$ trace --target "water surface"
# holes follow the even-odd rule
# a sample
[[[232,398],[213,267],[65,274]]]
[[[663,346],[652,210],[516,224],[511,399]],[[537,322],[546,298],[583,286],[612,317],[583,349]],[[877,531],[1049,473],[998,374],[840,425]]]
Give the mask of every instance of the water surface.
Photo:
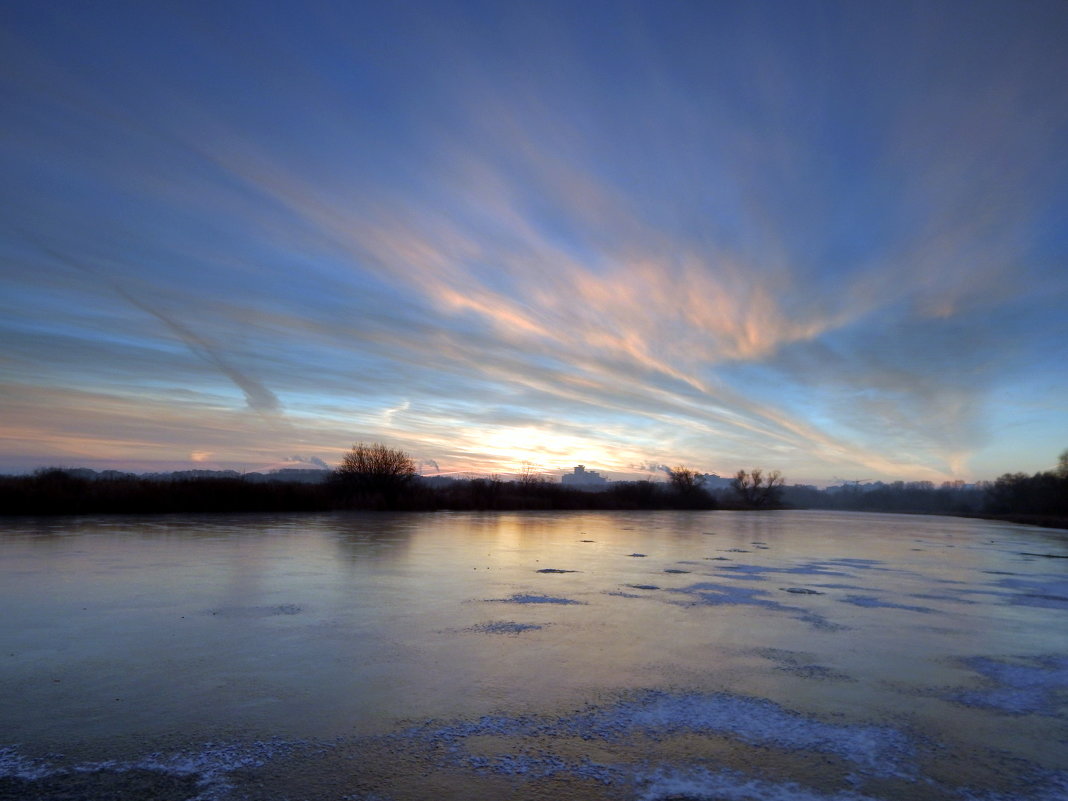
[[[1068,532],[952,518],[815,512],[372,514],[109,518],[6,521],[0,528],[0,798],[125,797],[175,799],[638,799],[1063,799],[1068,791]]]

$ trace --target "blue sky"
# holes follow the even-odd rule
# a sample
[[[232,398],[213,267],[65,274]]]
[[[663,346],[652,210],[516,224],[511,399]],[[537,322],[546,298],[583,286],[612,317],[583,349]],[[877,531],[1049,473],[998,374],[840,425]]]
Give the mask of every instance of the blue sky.
[[[656,474],[658,465],[680,463],[723,474],[755,466],[781,469],[790,481],[824,483],[834,478],[977,479],[1050,468],[1068,443],[1068,10],[1062,2],[980,3],[55,3],[12,2],[0,11],[2,222],[0,226],[0,471],[56,464],[147,470],[199,467],[252,469],[318,459],[334,464],[352,441],[381,440],[410,451],[428,473],[561,471],[581,461],[618,478]]]

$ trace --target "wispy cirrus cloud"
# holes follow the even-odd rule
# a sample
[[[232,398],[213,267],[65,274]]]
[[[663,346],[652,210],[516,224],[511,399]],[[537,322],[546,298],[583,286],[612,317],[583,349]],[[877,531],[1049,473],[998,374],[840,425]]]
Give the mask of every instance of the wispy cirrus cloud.
[[[52,387],[73,376],[106,418],[138,386],[150,401],[179,375],[198,398],[228,384],[265,427],[234,429],[230,451],[246,453],[248,437],[294,438],[292,449],[386,436],[445,470],[506,471],[518,460],[588,461],[626,473],[632,464],[685,461],[723,472],[765,461],[801,478],[861,470],[889,477],[938,478],[969,472],[969,458],[999,436],[985,400],[1020,377],[1038,387],[1055,359],[1029,370],[1020,365],[1043,345],[1064,341],[1066,282],[1052,231],[1065,164],[1066,97],[1045,8],[1009,20],[989,9],[966,20],[902,9],[879,26],[849,11],[820,25],[772,26],[761,10],[726,10],[714,25],[700,9],[628,10],[591,41],[562,9],[506,10],[476,22],[447,14],[431,24],[397,10],[370,16],[361,31],[403,23],[408,35],[389,55],[354,47],[344,8],[329,8],[330,38],[315,13],[295,29],[262,20],[262,43],[222,49],[211,11],[196,25],[175,17],[168,28],[187,52],[213,53],[214,73],[160,59],[146,66],[137,49],[108,46],[107,28],[79,43],[116,82],[75,70],[69,53],[34,31],[7,33],[5,85],[15,120],[0,153],[12,167],[11,219],[56,252],[92,265],[97,281],[71,281],[32,248],[8,247],[6,279],[26,304],[8,303],[5,330],[17,346],[9,380]],[[196,451],[227,454],[227,444],[211,435]],[[498,49],[498,41],[525,55],[521,70]],[[977,46],[980,31],[1001,43],[995,55]],[[179,436],[161,424],[159,442]]]

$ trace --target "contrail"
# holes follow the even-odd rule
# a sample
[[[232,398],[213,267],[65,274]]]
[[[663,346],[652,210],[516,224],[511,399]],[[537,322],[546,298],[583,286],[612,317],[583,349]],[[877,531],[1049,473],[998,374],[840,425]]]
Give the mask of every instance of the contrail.
[[[142,300],[134,296],[130,292],[101,275],[92,267],[76,260],[39,241],[24,231],[20,231],[23,237],[54,258],[79,271],[87,273],[101,281],[130,304],[156,318],[175,334],[195,355],[215,368],[233,382],[244,394],[248,408],[258,412],[279,412],[282,408],[277,396],[259,381],[245,374],[227,361],[212,344],[182,323]]]
[[[281,411],[281,405],[277,397],[259,381],[250,377],[228,363],[210,343],[183,324],[144,302],[134,297],[121,287],[111,286],[117,293],[133,305],[158,319],[181,339],[192,352],[217,369],[239,387],[245,396],[247,407],[255,411],[276,412]]]

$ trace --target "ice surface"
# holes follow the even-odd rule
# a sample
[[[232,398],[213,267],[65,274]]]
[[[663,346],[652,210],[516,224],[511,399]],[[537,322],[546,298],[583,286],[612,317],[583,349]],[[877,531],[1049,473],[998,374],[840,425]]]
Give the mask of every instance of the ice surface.
[[[290,778],[284,797],[314,801],[435,797],[439,781],[456,798],[539,799],[562,793],[576,801],[680,798],[923,801],[1062,801],[1066,784],[1035,769],[1068,770],[1068,754],[1058,747],[1068,721],[1068,563],[1019,553],[1058,553],[1061,534],[984,521],[881,515],[704,512],[686,513],[323,515],[11,522],[0,542],[0,735],[21,747],[0,748],[0,777],[59,792],[63,777],[142,771],[182,779],[207,801],[269,801],[252,791],[264,777]],[[709,522],[721,549],[760,549],[731,561],[708,547]],[[48,756],[54,751],[123,756],[96,762]],[[589,550],[578,535],[603,545]],[[685,567],[698,575],[664,574]]]

